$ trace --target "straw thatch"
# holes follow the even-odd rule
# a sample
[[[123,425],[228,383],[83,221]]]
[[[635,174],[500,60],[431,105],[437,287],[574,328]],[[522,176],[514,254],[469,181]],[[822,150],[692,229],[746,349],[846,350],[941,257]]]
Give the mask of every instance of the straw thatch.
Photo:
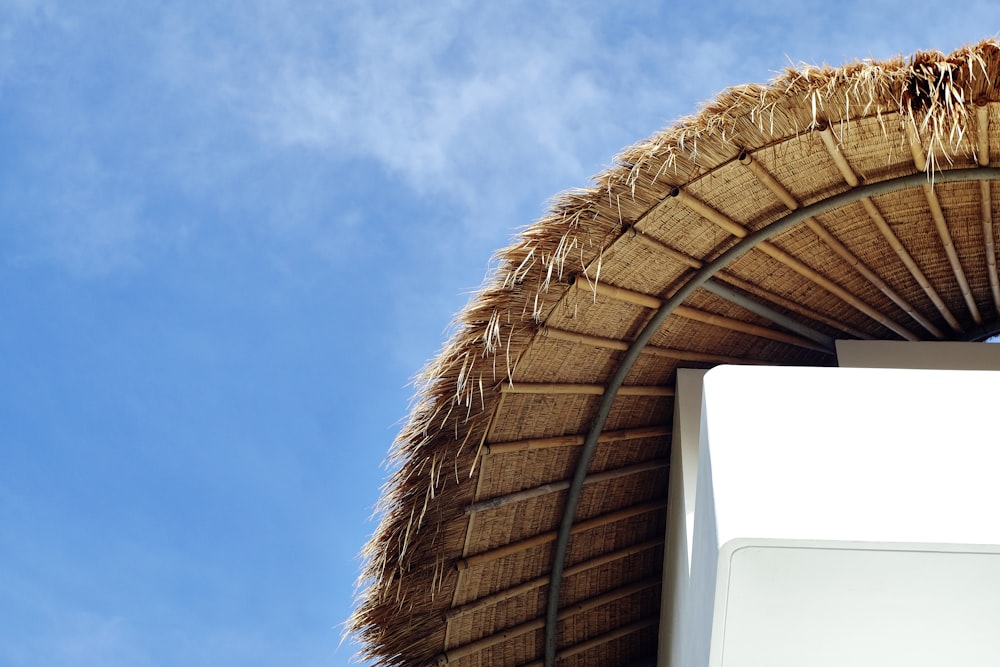
[[[397,467],[380,501],[380,524],[366,549],[361,599],[350,623],[368,658],[383,664],[532,664],[542,659],[545,612],[556,537],[584,441],[607,393],[610,404],[576,509],[560,590],[557,641],[560,664],[629,664],[655,655],[674,379],[677,368],[729,363],[833,364],[829,341],[836,338],[977,339],[996,331],[1000,298],[996,272],[994,187],[990,180],[947,180],[961,169],[978,168],[984,176],[1000,157],[1000,44],[989,40],[946,56],[935,52],[883,62],[789,69],[769,84],[729,88],[696,114],[624,151],[591,187],[559,196],[549,213],[500,254],[497,274],[458,317],[459,326],[441,355],[422,372],[418,401],[392,452]],[[848,201],[861,188],[916,174],[920,180]],[[782,226],[790,211],[823,204],[829,209]],[[626,352],[643,335],[641,353],[630,361]],[[665,303],[664,319],[642,333]],[[617,370],[625,375],[620,389],[611,382]]]

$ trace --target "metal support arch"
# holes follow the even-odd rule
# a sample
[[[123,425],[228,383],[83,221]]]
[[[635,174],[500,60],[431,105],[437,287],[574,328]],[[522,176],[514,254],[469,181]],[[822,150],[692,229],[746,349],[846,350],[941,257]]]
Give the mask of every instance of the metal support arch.
[[[557,630],[560,591],[572,525],[591,459],[596,449],[598,439],[618,392],[631,368],[656,331],[673,312],[681,304],[718,272],[731,264],[761,243],[790,229],[808,218],[823,214],[862,199],[920,186],[939,183],[1000,180],[1000,168],[976,167],[942,171],[933,174],[921,172],[874,183],[862,185],[791,212],[773,223],[748,235],[699,270],[668,299],[652,317],[627,350],[609,382],[589,431],[575,469],[559,529],[551,569],[546,610],[544,663],[546,667],[555,667]],[[679,191],[675,188],[669,195],[674,197]]]

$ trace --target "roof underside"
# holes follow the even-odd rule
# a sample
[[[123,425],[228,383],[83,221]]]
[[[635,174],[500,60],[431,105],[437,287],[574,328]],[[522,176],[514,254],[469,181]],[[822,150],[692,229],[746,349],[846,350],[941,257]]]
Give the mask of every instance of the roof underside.
[[[730,88],[697,114],[625,151],[591,188],[562,195],[549,215],[526,230],[515,245],[501,252],[498,274],[461,315],[459,329],[440,356],[424,372],[420,398],[396,444],[397,469],[383,495],[380,524],[366,550],[365,588],[351,624],[369,658],[381,664],[534,665],[549,657],[564,665],[645,665],[656,653],[674,382],[677,369],[729,363],[833,365],[832,339],[976,340],[996,331],[1000,301],[994,240],[998,229],[1000,142],[1000,44],[990,41],[950,54],[920,53],[910,59],[788,71],[770,84]]]

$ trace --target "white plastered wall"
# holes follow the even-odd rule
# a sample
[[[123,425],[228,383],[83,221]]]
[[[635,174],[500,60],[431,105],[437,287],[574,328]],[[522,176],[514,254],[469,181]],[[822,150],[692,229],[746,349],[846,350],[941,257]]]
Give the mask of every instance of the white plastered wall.
[[[766,663],[773,667],[796,664],[885,664],[903,656],[913,665],[1000,654],[1000,633],[983,631],[984,623],[1000,626],[1000,604],[975,592],[1000,587],[1000,524],[990,516],[1000,503],[1000,485],[989,482],[1000,465],[982,445],[1000,445],[992,420],[1000,390],[1000,374],[744,367],[720,368],[709,372],[705,402],[702,406],[703,371],[681,372],[678,376],[658,665],[680,667],[740,667]],[[842,366],[897,368],[1000,368],[1000,346],[971,343],[896,343],[855,341],[837,344]],[[878,621],[897,606],[915,613],[879,626]],[[811,646],[838,635],[845,641],[821,649]],[[843,589],[852,593],[838,600],[821,601]],[[863,594],[882,585],[880,597],[865,599]],[[899,644],[912,635],[914,641],[902,652]],[[921,603],[927,596],[941,598],[931,605]],[[864,606],[849,613],[845,610],[858,601]],[[826,608],[837,612],[824,619]]]

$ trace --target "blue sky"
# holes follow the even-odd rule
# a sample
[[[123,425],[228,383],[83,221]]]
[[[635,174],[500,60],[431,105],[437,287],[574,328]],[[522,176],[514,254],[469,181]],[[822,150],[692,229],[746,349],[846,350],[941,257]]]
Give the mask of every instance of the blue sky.
[[[989,2],[945,3],[692,2],[420,3],[382,1],[78,2],[0,0],[0,667],[214,665],[347,665],[356,647],[340,640],[360,565],[357,555],[374,526],[370,515],[387,472],[383,462],[409,404],[412,378],[444,342],[451,318],[488,275],[492,253],[544,211],[546,201],[560,190],[585,184],[621,149],[687,113],[728,85],[766,81],[789,62],[832,63],[932,49],[948,51],[1000,31],[1000,12]]]

